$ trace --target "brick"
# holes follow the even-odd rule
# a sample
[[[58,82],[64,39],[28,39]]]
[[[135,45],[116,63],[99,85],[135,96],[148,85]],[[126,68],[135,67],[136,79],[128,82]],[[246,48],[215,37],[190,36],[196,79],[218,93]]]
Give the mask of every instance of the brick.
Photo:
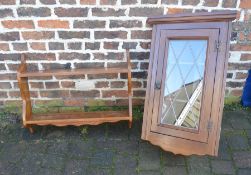
[[[118,50],[119,42],[104,42],[103,47],[105,48],[103,49],[114,50]]]
[[[185,13],[183,12],[192,11],[189,9],[175,8],[174,8],[168,8],[168,9],[167,13],[170,14]]]
[[[237,37],[238,33],[236,32],[231,32],[231,41],[236,41],[237,39]]]
[[[125,16],[125,9],[119,9],[105,8],[107,9],[99,8],[92,8],[92,16],[104,17],[105,16],[114,16],[116,17],[121,16]]]
[[[0,60],[5,60],[3,61],[8,60],[15,61],[20,60],[20,54],[14,54],[12,53],[8,54],[4,54],[0,53]]]
[[[47,90],[49,91],[42,90],[41,92],[40,90],[40,95],[41,97],[56,98],[60,98],[58,97],[63,98],[70,97],[69,92],[68,90],[49,90],[51,91]]]
[[[145,97],[146,93],[145,90],[134,90],[133,92],[133,96],[136,97]]]
[[[88,12],[88,8],[65,8],[59,7],[54,9],[55,15],[57,15],[59,17],[87,17]]]
[[[51,60],[56,60],[55,54],[53,53],[27,53],[27,59],[30,60],[39,60],[37,61],[42,60],[48,60],[53,61]]]
[[[251,40],[251,34],[250,32],[247,36],[247,40]]]
[[[5,64],[3,63],[1,63],[0,66],[0,70],[6,70]]]
[[[233,77],[233,73],[227,73],[227,78],[231,78],[230,79]]]
[[[240,5],[239,7],[245,9],[250,9],[251,7],[251,1],[249,0],[241,0]]]
[[[121,4],[124,5],[128,5],[137,4],[137,0],[121,0]]]
[[[237,90],[239,89],[235,90],[231,90],[230,94],[233,96],[237,96],[238,97],[242,96],[242,90]]]
[[[100,43],[98,42],[90,43],[92,42],[86,42],[85,45],[85,50],[99,50],[100,48]]]
[[[76,4],[76,0],[59,0],[59,3],[62,4]]]
[[[107,21],[97,20],[76,20],[78,21],[74,21],[73,26],[75,28],[86,28],[90,29],[97,28],[105,28],[106,22]]]
[[[50,8],[44,7],[35,8],[31,7],[19,7],[17,10],[17,12],[18,16],[22,17],[26,16],[29,17],[27,16],[42,17],[46,17],[51,16],[51,12]]]
[[[146,50],[151,48],[151,43],[149,42],[140,42],[140,46],[142,49],[146,49]]]
[[[34,28],[34,24],[32,20],[5,20],[7,21],[2,21],[3,28],[4,27],[10,29],[16,29],[14,28],[23,29],[21,28],[28,29],[32,29]]]
[[[29,82],[30,88],[37,89],[44,89],[44,85],[43,82]]]
[[[123,81],[114,81],[112,82],[111,83],[111,88],[121,88],[125,87],[125,82]]]
[[[143,70],[148,70],[149,64],[148,62],[141,62],[140,65],[140,69]]]
[[[178,4],[178,0],[161,0],[161,3],[164,4],[176,4],[177,5]]]
[[[96,4],[96,0],[80,0],[80,4],[85,5],[95,5]]]
[[[95,84],[95,88],[105,88],[109,87],[109,82],[107,81],[96,81]]]
[[[127,32],[125,31],[95,31],[94,35],[95,37],[95,39],[117,39],[115,38],[126,39],[127,37]]]
[[[222,7],[227,8],[232,8],[236,7],[237,1],[238,0],[223,0],[223,2]]]
[[[77,107],[81,106],[84,106],[84,100],[82,99],[67,99],[65,100],[64,101],[64,106],[79,106]]]
[[[118,74],[112,73],[110,74],[88,74],[87,77],[89,79],[117,79],[118,78]]]
[[[16,0],[1,0],[0,3],[0,5],[15,5],[16,4]]]
[[[247,77],[247,73],[239,72],[237,72],[236,75],[236,77],[234,78],[239,79],[246,79]]]
[[[127,90],[103,90],[102,92],[102,96],[103,98],[118,97],[128,97],[128,93]]]
[[[55,33],[51,31],[38,31],[40,32],[34,31],[30,31],[32,32],[22,32],[22,35],[25,40],[40,40],[49,39],[53,39],[55,37]]]
[[[123,42],[122,48],[125,49],[136,49],[138,43],[136,42]]]
[[[19,51],[27,51],[28,49],[27,43],[12,43],[13,47],[14,50]]]
[[[28,43],[30,44],[30,48],[34,50],[46,50],[45,43],[39,42],[31,42],[33,43]]]
[[[132,72],[132,77],[135,78],[146,79],[147,77],[147,71],[140,71],[138,72]]]
[[[131,59],[134,60],[148,60],[150,55],[150,52],[130,52]]]
[[[241,56],[240,60],[243,61],[247,61],[251,60],[251,54],[241,54]]]
[[[40,0],[40,1],[42,4],[51,5],[56,4],[56,0]]]
[[[100,4],[103,5],[116,5],[117,0],[100,0]]]
[[[142,8],[137,7],[135,8],[130,8],[129,15],[130,16],[140,16],[145,17],[157,15],[162,15],[164,11],[163,8],[159,8],[155,7],[150,8],[146,7]]]
[[[9,17],[13,17],[14,16],[12,10],[10,9],[0,9],[0,17],[2,18]]]
[[[38,26],[44,28],[66,28],[64,29],[69,28],[69,22],[65,20],[39,20],[38,22]]]
[[[50,42],[49,45],[49,50],[64,50],[64,43],[54,42]]]
[[[7,43],[0,43],[0,51],[9,51],[9,44]]]
[[[104,67],[104,63],[96,62],[97,63],[93,62],[92,62],[90,63],[74,63],[75,68],[99,68]]]
[[[142,27],[142,22],[137,20],[128,20],[124,21],[120,20],[110,20],[110,28],[121,28],[119,27],[126,28],[131,28],[138,27]]]
[[[150,30],[133,30],[135,31],[131,31],[131,38],[134,39],[151,39],[152,35],[152,31]]]
[[[218,5],[219,1],[220,0],[205,0],[203,6],[216,7]]]
[[[106,54],[102,53],[95,53],[93,54],[94,58],[94,60],[123,60],[124,56],[124,53],[116,53],[110,52]]]
[[[243,87],[244,83],[245,82],[236,82],[230,81],[226,83],[227,85],[227,87],[235,88],[239,87]]]
[[[58,32],[59,38],[64,39],[77,39],[90,38],[90,32],[88,31],[74,32],[76,31],[60,31]]]
[[[80,42],[76,42],[72,43],[68,43],[68,49],[75,50],[81,50],[82,48],[82,43]]]
[[[0,92],[0,98],[4,99],[2,98],[7,98],[8,96],[7,97],[7,92],[1,91]]]
[[[62,60],[75,60],[73,59],[82,60],[89,60],[90,58],[90,54],[88,53],[82,53],[73,52],[69,53],[59,53],[59,59]]]
[[[240,32],[239,35],[239,40],[245,40],[246,36],[244,33],[245,32]]]
[[[68,65],[66,64],[52,63],[42,63],[43,68],[46,70],[62,69],[66,69],[66,66],[68,69]]]
[[[193,5],[193,6],[197,5],[200,1],[201,0],[183,0],[182,3],[182,5]]]
[[[233,51],[251,51],[251,48],[249,44],[231,44],[230,46],[230,50]]]
[[[246,70],[250,69],[251,65],[250,63],[244,63],[246,64],[242,63],[229,63],[228,66],[228,70]]]
[[[87,98],[100,97],[100,91],[98,90],[90,90],[88,91],[70,91],[71,97],[76,98],[84,97]]]
[[[75,88],[75,82],[73,81],[61,81],[61,86],[64,88]]]
[[[9,91],[9,97],[12,98],[16,98],[20,97],[20,91]],[[30,94],[31,96],[31,93]]]
[[[0,89],[10,89],[11,88],[11,84],[8,82],[1,82],[0,85]]]
[[[142,0],[141,3],[144,4],[157,4],[158,0]]]
[[[142,87],[142,83],[139,81],[132,81],[132,88],[141,88]]]
[[[20,0],[20,3],[21,5],[26,4],[34,4],[32,5],[36,4],[36,0]]]
[[[5,74],[0,74],[0,79],[3,80],[9,80],[7,81],[12,80],[16,80],[17,78],[16,73],[3,73]]]
[[[20,40],[20,37],[18,32],[8,32],[4,33],[0,33],[0,40],[3,41],[13,41]]]
[[[59,82],[45,82],[45,85],[46,89],[52,89],[59,88]]]

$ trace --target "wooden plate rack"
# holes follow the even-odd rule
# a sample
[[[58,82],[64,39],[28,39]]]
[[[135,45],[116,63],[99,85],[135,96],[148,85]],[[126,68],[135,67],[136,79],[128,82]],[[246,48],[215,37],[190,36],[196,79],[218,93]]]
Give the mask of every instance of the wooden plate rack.
[[[97,125],[106,122],[117,122],[123,120],[129,120],[129,129],[132,125],[132,94],[131,89],[132,85],[131,80],[131,64],[130,59],[129,50],[126,50],[127,63],[127,67],[105,68],[94,68],[74,69],[70,70],[64,69],[51,70],[37,71],[27,71],[26,57],[25,53],[21,55],[21,63],[17,72],[18,85],[19,85],[21,96],[23,102],[22,115],[23,123],[24,127],[28,128],[31,133],[35,132],[34,131],[31,125],[46,125],[63,126],[72,125],[76,126],[85,125]],[[32,114],[32,105],[30,97],[30,93],[29,89],[28,80],[29,77],[37,77],[54,76],[73,75],[96,74],[109,74],[112,73],[127,73],[128,77],[128,111],[109,111],[87,112],[60,113],[48,114]]]

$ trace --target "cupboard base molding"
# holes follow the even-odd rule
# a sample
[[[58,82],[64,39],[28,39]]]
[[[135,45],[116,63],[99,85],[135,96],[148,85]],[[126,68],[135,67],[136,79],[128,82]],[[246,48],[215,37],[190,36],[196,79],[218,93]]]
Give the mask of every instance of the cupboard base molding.
[[[96,125],[108,122],[112,123],[120,121],[127,121],[130,129],[132,125],[132,95],[131,68],[131,64],[130,59],[129,50],[126,50],[127,62],[127,67],[105,68],[97,68],[77,69],[73,70],[61,69],[54,70],[34,71],[27,71],[26,57],[25,53],[21,55],[21,64],[18,70],[17,77],[21,95],[23,102],[22,114],[23,122],[23,126],[29,129],[32,134],[34,131],[31,125],[38,125],[42,126],[46,125],[63,126],[71,125],[75,126],[88,125]],[[108,74],[111,73],[127,73],[128,81],[128,111],[107,111],[85,112],[60,113],[44,114],[32,114],[32,107],[28,82],[28,78],[33,77],[57,76],[68,75],[74,75],[97,74]]]

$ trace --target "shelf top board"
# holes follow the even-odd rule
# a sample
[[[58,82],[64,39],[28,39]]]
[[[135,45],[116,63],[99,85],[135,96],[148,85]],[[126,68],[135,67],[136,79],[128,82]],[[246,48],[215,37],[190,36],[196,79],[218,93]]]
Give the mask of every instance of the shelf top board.
[[[68,69],[70,70],[64,69],[47,70],[39,71],[22,72],[18,72],[18,76],[21,77],[34,77],[49,76],[53,76],[70,75],[76,75],[93,74],[101,74],[118,73],[127,73],[129,72],[128,68],[122,67],[118,67],[114,68],[92,68],[74,69]]]

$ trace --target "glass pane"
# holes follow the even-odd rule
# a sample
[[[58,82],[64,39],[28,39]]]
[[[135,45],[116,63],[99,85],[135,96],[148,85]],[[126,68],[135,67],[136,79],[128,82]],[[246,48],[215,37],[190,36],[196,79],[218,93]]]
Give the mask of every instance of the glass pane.
[[[202,92],[203,81],[206,58],[207,44],[207,40],[169,40],[169,47],[167,59],[167,63],[164,94],[162,110],[161,115],[161,124],[166,124],[173,125],[179,127],[186,127],[196,129],[198,129],[200,116],[200,112]]]

